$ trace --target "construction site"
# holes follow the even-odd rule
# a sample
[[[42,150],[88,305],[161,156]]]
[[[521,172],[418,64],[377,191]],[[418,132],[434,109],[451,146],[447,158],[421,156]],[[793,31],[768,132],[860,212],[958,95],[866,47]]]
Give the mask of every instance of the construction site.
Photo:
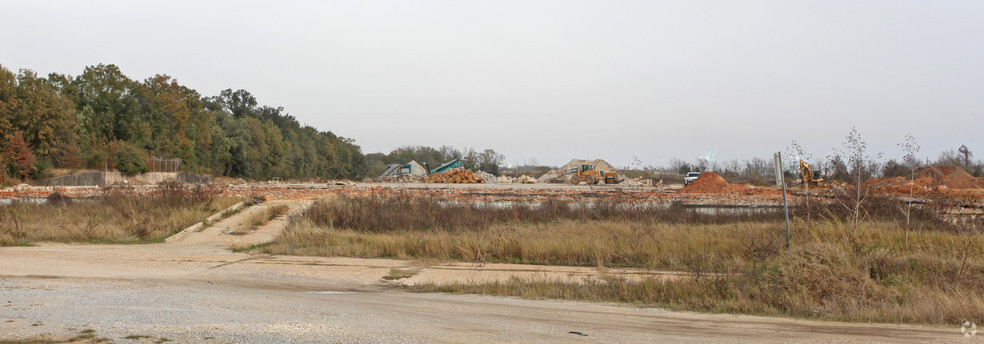
[[[414,160],[388,165],[379,177],[361,180],[253,180],[181,173],[177,161],[129,176],[116,171],[85,171],[0,189],[0,289],[8,306],[0,311],[0,332],[18,340],[84,343],[131,340],[221,343],[299,341],[421,341],[484,342],[489,334],[501,336],[518,327],[521,335],[491,341],[563,341],[587,338],[603,342],[650,342],[653,323],[670,336],[692,339],[693,331],[681,321],[720,326],[700,336],[698,342],[731,342],[736,331],[756,342],[771,342],[776,331],[787,333],[781,340],[928,342],[950,334],[944,327],[984,310],[984,303],[968,303],[947,296],[978,289],[983,275],[984,180],[960,167],[924,165],[905,176],[833,180],[806,162],[781,175],[750,179],[709,171],[659,175],[621,170],[602,159],[572,159],[565,165],[547,170],[491,174],[456,158],[434,166]],[[474,323],[459,319],[499,319]],[[719,313],[752,313],[758,316],[740,316]],[[366,318],[381,319],[367,326]]]
[[[196,194],[238,203],[159,238],[135,239],[140,245],[90,244],[94,242],[121,240],[101,236],[97,217],[77,223],[67,222],[69,243],[24,241],[29,245],[0,249],[0,284],[9,307],[0,312],[0,330],[16,338],[42,338],[86,343],[129,338],[224,343],[291,338],[305,342],[360,340],[397,341],[407,336],[422,341],[439,338],[468,342],[483,341],[484,335],[521,328],[523,338],[546,338],[555,341],[586,336],[599,341],[647,342],[650,331],[641,329],[657,323],[670,336],[693,336],[687,325],[674,325],[684,313],[591,302],[624,300],[648,306],[669,305],[670,309],[707,311],[686,316],[688,323],[724,324],[700,336],[701,341],[730,341],[737,330],[757,342],[769,342],[774,331],[786,331],[785,340],[926,342],[951,334],[938,326],[963,315],[959,307],[938,315],[879,311],[878,322],[903,322],[911,325],[856,324],[771,317],[792,315],[823,320],[853,318],[855,309],[837,305],[868,301],[878,307],[909,307],[876,293],[893,292],[890,286],[872,286],[868,272],[841,271],[811,279],[803,294],[832,293],[817,303],[791,304],[787,313],[751,308],[769,317],[723,315],[705,306],[723,302],[710,295],[691,304],[671,301],[718,282],[741,297],[764,287],[753,280],[755,261],[768,258],[783,269],[824,268],[788,258],[832,254],[811,250],[818,242],[865,240],[848,229],[852,214],[837,210],[852,199],[851,184],[826,181],[804,170],[778,187],[732,183],[715,172],[704,172],[691,182],[630,178],[602,160],[576,160],[538,176],[503,177],[469,169],[456,159],[432,169],[414,161],[390,166],[378,181],[252,182],[161,174],[123,178],[109,185],[65,186],[69,182],[98,183],[111,179],[90,174],[60,178],[50,186],[21,185],[0,190],[6,208],[71,213],[72,207],[104,204],[117,209],[122,199],[187,199],[178,203],[192,203]],[[958,169],[928,166],[908,177],[872,178],[864,181],[867,236],[903,238],[897,220],[907,204],[921,213],[910,239],[916,246],[902,250],[921,256],[949,244],[949,252],[972,252],[984,218],[984,181]],[[564,302],[406,292],[402,290],[522,296],[531,285],[574,293],[583,288],[596,290]],[[13,209],[0,219],[7,230],[0,240],[25,240],[35,234],[17,230],[31,223]],[[652,288],[652,284],[680,289],[651,295],[602,298],[610,286],[626,291]],[[931,274],[950,280],[979,265],[942,258],[946,267]],[[782,213],[792,212],[792,253],[782,253]],[[490,316],[500,320],[471,325],[456,318]],[[932,299],[939,292],[919,282],[906,282]],[[934,243],[940,233],[954,236],[952,244]],[[378,316],[386,321],[369,325],[356,319]],[[351,230],[376,222],[383,226],[363,231]],[[328,216],[329,227],[318,226],[319,216]],[[78,299],[111,306],[93,308]],[[890,263],[906,267],[905,255]],[[495,288],[495,294],[467,288]],[[470,229],[477,220],[493,222]],[[729,260],[724,266],[709,257]],[[401,303],[399,310],[384,304]],[[332,327],[319,327],[327,318]]]
[[[454,159],[433,169],[414,161],[403,164],[392,164],[373,182],[331,181],[320,183],[291,182],[280,180],[252,182],[222,178],[213,182],[210,178],[190,174],[154,172],[127,178],[121,177],[118,172],[91,172],[54,178],[41,182],[39,186],[21,185],[0,189],[0,200],[43,200],[53,193],[74,198],[96,197],[109,188],[136,195],[146,195],[156,193],[158,183],[170,180],[192,184],[205,183],[222,196],[241,196],[252,192],[270,200],[313,199],[332,194],[370,194],[391,192],[416,193],[466,201],[531,201],[540,202],[552,199],[617,199],[635,203],[670,204],[676,203],[690,206],[753,207],[778,207],[783,205],[782,187],[732,184],[714,172],[706,172],[694,181],[685,185],[680,181],[667,181],[650,178],[630,178],[602,159],[589,160],[573,159],[562,167],[548,171],[536,178],[526,175],[515,176],[498,176],[464,167],[460,159]],[[984,178],[976,178],[960,168],[925,166],[917,170],[912,177],[871,178],[863,182],[862,188],[871,194],[914,201],[919,207],[932,207],[942,214],[960,214],[974,222],[984,211]],[[852,186],[845,182],[827,182],[813,179],[808,167],[796,179],[787,179],[786,204],[799,204],[811,196],[815,202],[833,201]]]
[[[981,156],[984,2],[975,1],[338,1],[246,2],[49,1],[5,1],[0,60],[0,344],[492,343],[975,343],[984,314],[984,162]]]

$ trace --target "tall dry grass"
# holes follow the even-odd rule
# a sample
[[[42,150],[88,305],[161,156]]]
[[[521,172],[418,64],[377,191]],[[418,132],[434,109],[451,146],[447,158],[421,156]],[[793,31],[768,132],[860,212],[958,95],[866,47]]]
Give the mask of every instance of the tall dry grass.
[[[275,218],[284,214],[289,210],[289,206],[285,204],[278,204],[261,208],[248,214],[241,223],[245,226],[240,226],[229,234],[244,235],[253,232],[259,227],[264,225]]]
[[[217,197],[207,186],[187,186],[174,183],[158,185],[158,191],[151,196],[133,196],[124,189],[106,189],[101,196],[90,199],[70,199],[54,192],[43,204],[23,202],[0,206],[0,246],[25,245],[40,241],[129,243],[158,242],[192,224],[203,221],[206,217],[239,201],[237,197]]]
[[[371,257],[571,265],[602,265],[690,271],[692,278],[668,280],[638,280],[615,277],[584,283],[515,279],[503,282],[416,286],[411,289],[419,290],[626,302],[692,310],[798,316],[842,320],[952,324],[984,314],[984,237],[980,232],[942,221],[929,211],[920,212],[906,242],[905,225],[892,219],[897,208],[892,200],[874,199],[865,210],[871,220],[854,227],[845,212],[833,206],[812,208],[810,220],[798,208],[792,226],[792,250],[786,252],[784,226],[776,212],[729,212],[710,215],[680,206],[650,207],[609,200],[585,206],[579,203],[548,201],[537,207],[522,204],[512,207],[481,206],[431,198],[367,198],[322,200],[296,218],[274,242],[261,249],[276,254]]]

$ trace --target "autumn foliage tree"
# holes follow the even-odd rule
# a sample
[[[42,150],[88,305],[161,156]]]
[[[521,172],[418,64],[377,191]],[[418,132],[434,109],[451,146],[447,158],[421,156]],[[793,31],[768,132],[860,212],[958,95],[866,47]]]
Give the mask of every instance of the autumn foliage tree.
[[[35,170],[35,166],[36,161],[33,153],[24,139],[21,132],[16,132],[7,138],[7,143],[3,155],[8,164],[8,172],[18,178],[26,178],[32,174]]]

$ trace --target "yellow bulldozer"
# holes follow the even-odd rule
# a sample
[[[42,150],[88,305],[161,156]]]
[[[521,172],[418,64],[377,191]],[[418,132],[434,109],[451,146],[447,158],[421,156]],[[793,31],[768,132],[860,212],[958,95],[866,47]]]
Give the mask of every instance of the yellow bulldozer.
[[[802,160],[799,161],[800,167],[800,173],[803,185],[808,185],[817,186],[823,179],[819,177],[819,173],[815,174],[811,169],[809,164]]]
[[[582,181],[588,184],[597,184],[602,181],[605,184],[614,184],[618,182],[618,173],[614,171],[610,172],[596,170],[593,165],[581,165],[580,169],[576,168],[567,171],[572,175],[570,179],[572,184],[577,185],[581,183]]]

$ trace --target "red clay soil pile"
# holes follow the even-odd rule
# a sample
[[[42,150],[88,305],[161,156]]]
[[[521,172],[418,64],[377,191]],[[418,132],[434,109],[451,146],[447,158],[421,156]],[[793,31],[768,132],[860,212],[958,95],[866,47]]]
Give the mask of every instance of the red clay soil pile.
[[[679,193],[700,194],[713,194],[736,193],[749,192],[752,190],[745,185],[737,185],[728,183],[725,179],[713,172],[704,172],[698,179],[679,190]]]
[[[927,175],[923,177],[919,177],[911,181],[909,177],[872,178],[864,182],[866,186],[871,188],[880,192],[890,193],[902,195],[908,195],[910,192],[910,186],[912,186],[911,191],[916,194],[921,194],[935,190],[939,183],[934,182],[933,178]]]
[[[964,189],[971,189],[984,187],[981,183],[979,178],[974,177],[961,168],[949,168],[944,170],[943,184],[949,188]]]

